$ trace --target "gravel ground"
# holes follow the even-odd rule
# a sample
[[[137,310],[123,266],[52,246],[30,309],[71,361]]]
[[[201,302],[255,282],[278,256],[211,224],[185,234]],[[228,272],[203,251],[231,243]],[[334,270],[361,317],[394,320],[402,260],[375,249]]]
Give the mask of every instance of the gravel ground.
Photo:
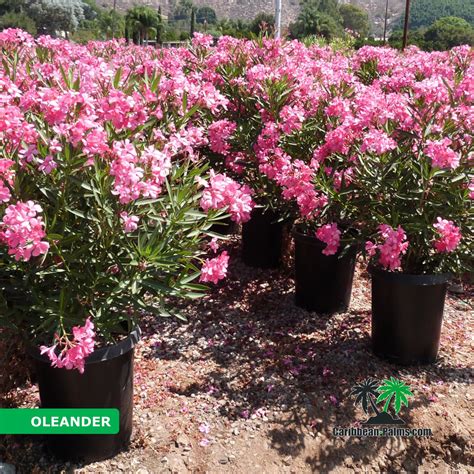
[[[474,397],[472,386],[472,294],[468,289],[461,295],[448,295],[439,361],[428,367],[404,368],[389,364],[375,357],[370,351],[370,282],[367,275],[357,270],[350,311],[331,316],[318,315],[296,308],[293,302],[294,287],[288,263],[281,271],[255,270],[247,267],[238,260],[239,239],[234,238],[230,249],[234,257],[226,286],[218,286],[201,301],[181,305],[189,320],[188,324],[170,319],[143,321],[144,336],[136,351],[135,390],[135,427],[130,449],[111,460],[82,466],[58,463],[46,453],[36,438],[26,437],[0,437],[0,461],[14,465],[18,472],[131,472],[139,474],[168,472],[255,473],[353,472],[357,470],[382,471],[418,470],[472,472],[472,401]],[[353,385],[369,377],[380,380],[392,376],[400,378],[411,387],[414,397],[400,414],[410,427],[432,428],[432,438],[335,438],[331,432],[335,426],[360,426],[367,417],[349,395]],[[3,396],[3,406],[38,406],[37,389],[26,381],[19,384],[20,374],[12,370],[8,372],[15,383]],[[4,353],[11,367],[18,365],[13,354]]]

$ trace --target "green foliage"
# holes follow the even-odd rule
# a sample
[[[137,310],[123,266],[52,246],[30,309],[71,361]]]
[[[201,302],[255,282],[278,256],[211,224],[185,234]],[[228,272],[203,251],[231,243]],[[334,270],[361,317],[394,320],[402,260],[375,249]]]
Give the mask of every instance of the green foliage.
[[[156,28],[162,28],[162,19],[156,10],[146,6],[136,6],[126,12],[125,21],[129,36],[131,35],[135,43],[142,44],[147,42],[152,31],[156,32]]]
[[[471,0],[412,0],[409,27],[415,29],[422,27],[428,27],[440,18],[453,16],[465,19],[469,23],[474,27],[474,2]],[[403,21],[402,17],[397,27],[401,28]]]
[[[237,38],[248,38],[251,36],[249,23],[242,20],[237,20],[223,19],[218,22],[215,28],[215,32],[217,36],[223,35],[236,37]]]
[[[115,37],[121,37],[124,35],[125,21],[124,17],[118,12],[112,9],[108,11],[101,11],[96,21],[97,28],[103,38],[108,39]]]
[[[356,33],[363,38],[367,37],[370,28],[369,17],[367,11],[360,7],[356,5],[350,4],[344,4],[339,7],[339,12],[342,18],[343,27]]]
[[[196,14],[196,22],[200,24],[208,23],[207,24],[209,25],[218,23],[217,22],[217,16],[215,11],[213,8],[206,6],[197,9]]]
[[[275,17],[269,14],[261,12],[253,19],[249,26],[250,32],[257,36],[264,34],[272,34],[274,30]]]
[[[80,0],[27,0],[25,4],[25,10],[27,15],[34,20],[40,33],[54,34],[58,31],[72,32],[78,29],[79,25],[85,18],[84,14],[85,4]]]
[[[193,6],[192,0],[180,0],[178,5],[175,8],[172,15],[174,20],[183,20],[187,21],[190,19]]]
[[[35,22],[28,16],[24,13],[8,12],[1,16],[0,17],[0,29],[11,28],[20,28],[26,31],[31,34],[36,34],[37,30]]]
[[[474,28],[465,20],[461,18],[451,17],[446,17],[438,20],[428,28],[424,36],[425,41],[428,48],[434,50],[446,50],[458,45],[467,44],[474,47]]]
[[[472,46],[474,45],[474,29],[471,25],[461,18],[451,17],[441,18],[428,28],[420,28],[409,32],[409,44],[413,44],[425,50],[447,50],[453,47],[465,44]],[[400,48],[402,44],[402,38],[403,34],[401,30],[396,30],[391,36],[389,40],[390,45],[394,47]]]
[[[297,18],[296,22],[290,25],[290,36],[295,39],[301,39],[313,35],[321,36],[327,39],[331,39],[337,36],[342,36],[343,32],[342,22],[336,0],[303,0],[301,3],[301,11]]]

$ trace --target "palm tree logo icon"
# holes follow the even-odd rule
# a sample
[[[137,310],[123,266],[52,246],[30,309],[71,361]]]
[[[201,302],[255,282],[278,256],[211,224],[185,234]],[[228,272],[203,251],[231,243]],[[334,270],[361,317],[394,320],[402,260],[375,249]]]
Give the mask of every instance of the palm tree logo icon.
[[[364,424],[406,424],[398,415],[403,405],[408,406],[408,397],[413,396],[409,388],[405,383],[398,379],[392,378],[384,380],[381,385],[375,380],[370,378],[354,386],[351,392],[351,396],[355,397],[355,405],[360,404],[367,415],[371,411],[375,414],[367,420]],[[391,407],[394,411],[395,417],[388,412]],[[376,405],[385,402],[381,410]]]

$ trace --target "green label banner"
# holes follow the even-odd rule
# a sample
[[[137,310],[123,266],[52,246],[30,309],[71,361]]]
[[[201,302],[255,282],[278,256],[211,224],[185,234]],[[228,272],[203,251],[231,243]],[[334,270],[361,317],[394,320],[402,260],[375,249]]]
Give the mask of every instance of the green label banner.
[[[119,409],[0,409],[0,434],[117,434],[119,431]]]

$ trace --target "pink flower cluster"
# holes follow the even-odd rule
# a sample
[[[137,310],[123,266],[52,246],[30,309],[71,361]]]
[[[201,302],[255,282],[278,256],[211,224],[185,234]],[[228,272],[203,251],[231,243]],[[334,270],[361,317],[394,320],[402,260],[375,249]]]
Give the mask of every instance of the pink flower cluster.
[[[327,244],[326,248],[321,252],[325,255],[333,255],[337,253],[340,243],[340,238],[341,232],[338,228],[336,223],[331,223],[323,226],[318,229],[316,233],[316,237],[321,241]]]
[[[224,174],[216,173],[211,170],[209,183],[203,183],[205,186],[200,203],[201,208],[205,211],[212,209],[227,209],[231,216],[231,218],[234,222],[241,223],[248,221],[252,210],[254,206],[251,195],[251,191],[249,187],[245,185],[241,185]]]
[[[135,146],[128,140],[120,142],[115,142],[113,147],[114,153],[114,159],[111,164],[110,173],[115,178],[114,183],[114,193],[119,196],[119,201],[123,204],[129,203],[141,197],[151,198],[155,198],[161,193],[161,187],[170,171],[171,167],[171,158],[164,153],[151,146],[146,147],[139,157]]]
[[[58,343],[50,347],[44,346],[39,347],[41,354],[46,354],[50,360],[53,367],[69,369],[76,369],[82,374],[84,371],[86,357],[90,355],[94,351],[95,339],[94,325],[88,317],[83,327],[77,326],[73,327],[73,340],[58,340]],[[58,346],[61,350],[58,356],[56,350]],[[66,347],[61,349],[62,345]]]
[[[124,232],[129,233],[134,232],[138,227],[139,217],[134,215],[130,216],[127,212],[124,211],[120,213],[120,217],[122,221]]]
[[[406,252],[409,244],[404,230],[399,225],[397,229],[394,229],[390,226],[382,223],[379,227],[379,235],[383,242],[377,245],[370,241],[366,242],[366,250],[369,256],[374,256],[377,250],[379,251],[379,262],[383,268],[393,271],[399,269],[401,266],[401,258]]]
[[[214,258],[210,259],[206,259],[204,264],[201,269],[200,282],[212,282],[215,284],[226,277],[227,273],[229,258],[228,252],[224,251],[218,256]]]
[[[16,260],[29,261],[32,256],[35,257],[47,253],[49,249],[49,243],[43,239],[46,235],[42,218],[38,213],[42,212],[42,207],[32,201],[27,201],[10,205],[6,208],[4,216],[0,225],[0,240],[7,245],[9,249],[8,253],[14,256]]]
[[[218,153],[225,155],[229,152],[230,148],[230,144],[228,142],[229,139],[236,130],[236,124],[227,120],[218,120],[209,126],[208,132],[209,134],[209,142],[211,150]]]
[[[437,217],[437,223],[433,224],[433,226],[436,230],[440,237],[434,242],[434,246],[437,251],[441,253],[446,253],[453,252],[458,246],[462,238],[461,232],[459,228],[452,221],[444,219]]]
[[[450,147],[453,141],[448,138],[443,138],[445,139],[435,141],[431,140],[428,141],[424,149],[424,153],[431,158],[432,164],[435,167],[440,168],[444,168],[453,169],[459,166],[460,160],[460,156]]]

